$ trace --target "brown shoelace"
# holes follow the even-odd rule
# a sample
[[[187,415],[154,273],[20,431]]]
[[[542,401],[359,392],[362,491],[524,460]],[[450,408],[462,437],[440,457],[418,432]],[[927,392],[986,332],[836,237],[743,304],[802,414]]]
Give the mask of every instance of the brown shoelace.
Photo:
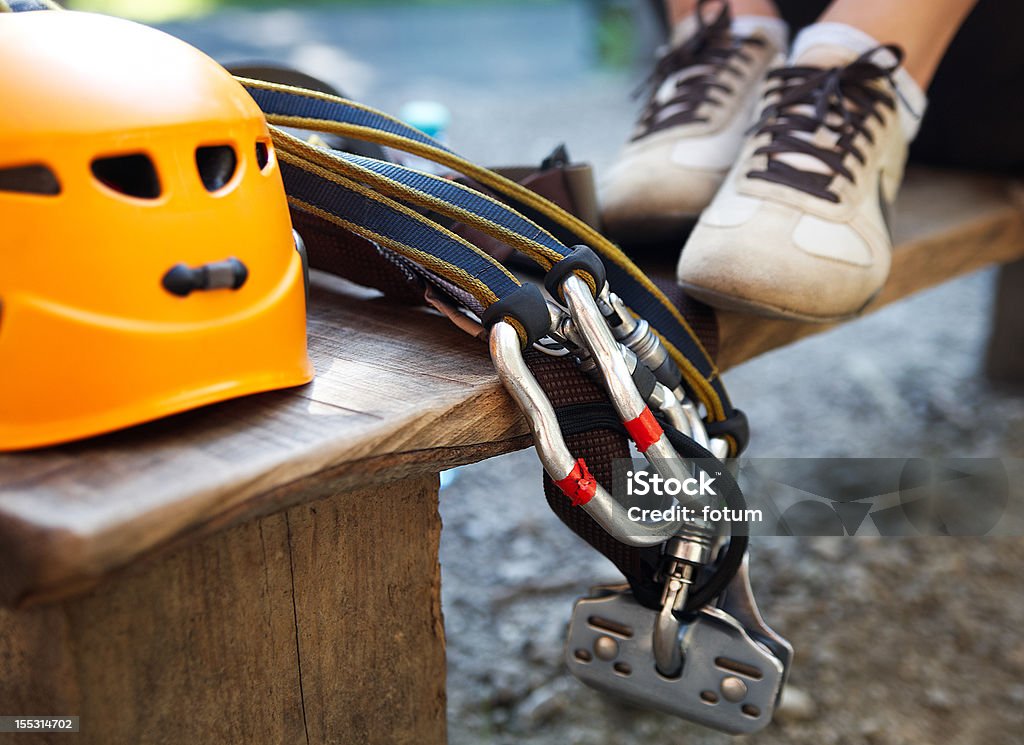
[[[856,141],[862,135],[869,144],[875,141],[868,125],[872,118],[883,121],[881,107],[895,109],[895,100],[879,83],[886,80],[895,87],[891,77],[902,61],[904,52],[895,45],[875,47],[844,67],[827,68],[796,66],[777,69],[768,73],[767,80],[778,84],[766,91],[766,99],[778,95],[777,99],[766,107],[751,130],[755,135],[768,134],[771,142],[756,149],[753,155],[767,155],[768,161],[766,168],[748,172],[747,177],[782,184],[834,203],[840,202],[838,195],[829,188],[835,177],[843,177],[855,183],[855,175],[844,162],[850,155],[863,165],[867,159]],[[802,170],[777,157],[789,153],[807,155],[820,161],[826,168],[825,172]],[[821,127],[837,136],[834,145],[827,147],[814,144],[810,139]],[[873,60],[882,49],[890,52],[896,61],[886,66]]]
[[[762,46],[766,43],[760,38],[735,36],[731,31],[731,15],[727,2],[721,2],[718,14],[709,22],[705,20],[704,7],[715,0],[699,0],[695,13],[698,25],[697,32],[683,43],[667,51],[659,57],[652,72],[637,91],[637,95],[650,89],[650,98],[640,118],[634,140],[663,129],[681,124],[707,121],[707,117],[698,115],[699,108],[705,103],[720,106],[724,103],[713,95],[716,90],[730,95],[734,89],[720,80],[721,73],[727,70],[738,76],[743,73],[735,64],[736,60],[753,61],[744,48],[751,46]],[[705,73],[682,77],[675,85],[675,93],[667,102],[658,101],[658,92],[667,78],[693,66],[708,66]]]

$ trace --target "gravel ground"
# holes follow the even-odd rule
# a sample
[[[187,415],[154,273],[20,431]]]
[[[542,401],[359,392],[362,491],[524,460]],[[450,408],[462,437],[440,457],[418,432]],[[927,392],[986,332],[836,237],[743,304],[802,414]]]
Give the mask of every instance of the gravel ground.
[[[767,620],[793,643],[797,655],[784,705],[767,731],[744,740],[761,745],[933,745],[1009,745],[1022,742],[1024,719],[1024,543],[1015,538],[819,538],[755,538],[752,549],[754,587]],[[614,569],[566,530],[545,508],[535,454],[526,451],[461,469],[441,498],[445,529],[442,548],[444,606],[449,633],[450,719],[453,743],[725,743],[728,737],[663,716],[631,709],[587,689],[570,678],[560,664],[561,645],[572,601],[597,580],[615,580]],[[763,457],[937,455],[971,456],[1024,455],[1024,399],[991,390],[978,375],[992,278],[984,273],[917,297],[870,318],[749,363],[727,376],[734,399],[746,406],[754,426],[751,453]],[[972,310],[956,330],[935,321],[954,300]],[[489,499],[493,482],[517,485],[515,500]],[[985,429],[968,427],[972,412],[984,412]],[[907,402],[903,417],[889,414],[892,399]],[[789,407],[798,397],[804,403],[798,412]]]
[[[767,731],[743,740],[761,745],[1007,745],[1024,742],[1024,543],[1017,539],[756,538],[752,577],[766,618],[796,646],[796,660],[784,705]],[[539,6],[404,8],[386,5],[344,10],[233,12],[164,26],[225,61],[270,60],[286,61],[341,86],[352,95],[393,112],[407,100],[426,97],[443,102],[452,110],[451,142],[468,157],[491,164],[535,161],[564,140],[575,157],[605,168],[625,136],[633,113],[627,93],[636,76],[595,67],[595,19],[583,1]],[[615,579],[614,569],[560,524],[544,505],[535,454],[524,451],[458,470],[442,494],[443,597],[449,644],[449,721],[451,743],[725,743],[729,738],[675,719],[634,709],[591,691],[571,679],[561,665],[561,644],[572,603],[590,584]],[[765,457],[934,456],[1024,456],[1024,398],[989,388],[978,370],[986,338],[993,274],[982,271],[817,338],[765,356],[727,374],[730,391],[754,424],[752,455]],[[506,498],[493,499],[496,482]]]

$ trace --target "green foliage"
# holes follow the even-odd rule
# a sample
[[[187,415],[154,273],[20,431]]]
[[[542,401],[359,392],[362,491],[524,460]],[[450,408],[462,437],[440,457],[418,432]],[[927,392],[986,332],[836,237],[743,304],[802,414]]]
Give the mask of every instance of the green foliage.
[[[632,9],[629,4],[620,0],[600,0],[596,5],[598,22],[596,37],[598,56],[602,64],[616,68],[628,67],[633,60],[635,43],[634,24]]]

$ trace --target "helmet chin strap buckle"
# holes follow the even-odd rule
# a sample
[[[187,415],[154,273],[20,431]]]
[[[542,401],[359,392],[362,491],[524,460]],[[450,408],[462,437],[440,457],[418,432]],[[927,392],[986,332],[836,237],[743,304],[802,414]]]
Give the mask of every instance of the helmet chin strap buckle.
[[[672,675],[659,670],[657,640],[664,611],[644,607],[634,598],[627,585],[593,587],[589,595],[577,601],[570,624],[564,655],[569,670],[586,685],[641,706],[655,709],[731,734],[746,734],[758,731],[770,722],[780,697],[792,660],[792,646],[763,622],[752,596],[745,562],[719,601],[675,622],[673,640],[681,664]]]

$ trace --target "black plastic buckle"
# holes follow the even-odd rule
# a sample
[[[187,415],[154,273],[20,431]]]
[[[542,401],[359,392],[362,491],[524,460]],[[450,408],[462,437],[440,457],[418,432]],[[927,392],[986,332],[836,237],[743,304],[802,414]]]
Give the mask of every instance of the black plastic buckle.
[[[506,317],[514,318],[523,328],[527,335],[526,347],[531,345],[548,334],[550,330],[551,317],[548,311],[547,302],[539,288],[532,284],[524,284],[512,293],[489,306],[481,317],[483,325],[488,328]]]
[[[545,287],[551,296],[564,302],[561,292],[561,286],[568,275],[576,271],[581,271],[589,275],[593,279],[596,292],[600,292],[606,283],[606,272],[603,262],[597,254],[586,245],[575,245],[568,256],[555,263],[545,276],[544,283]]]
[[[742,410],[732,409],[731,414],[723,421],[705,423],[706,432],[710,438],[720,438],[731,437],[737,445],[736,456],[744,451],[749,442],[750,434],[748,418]]]

